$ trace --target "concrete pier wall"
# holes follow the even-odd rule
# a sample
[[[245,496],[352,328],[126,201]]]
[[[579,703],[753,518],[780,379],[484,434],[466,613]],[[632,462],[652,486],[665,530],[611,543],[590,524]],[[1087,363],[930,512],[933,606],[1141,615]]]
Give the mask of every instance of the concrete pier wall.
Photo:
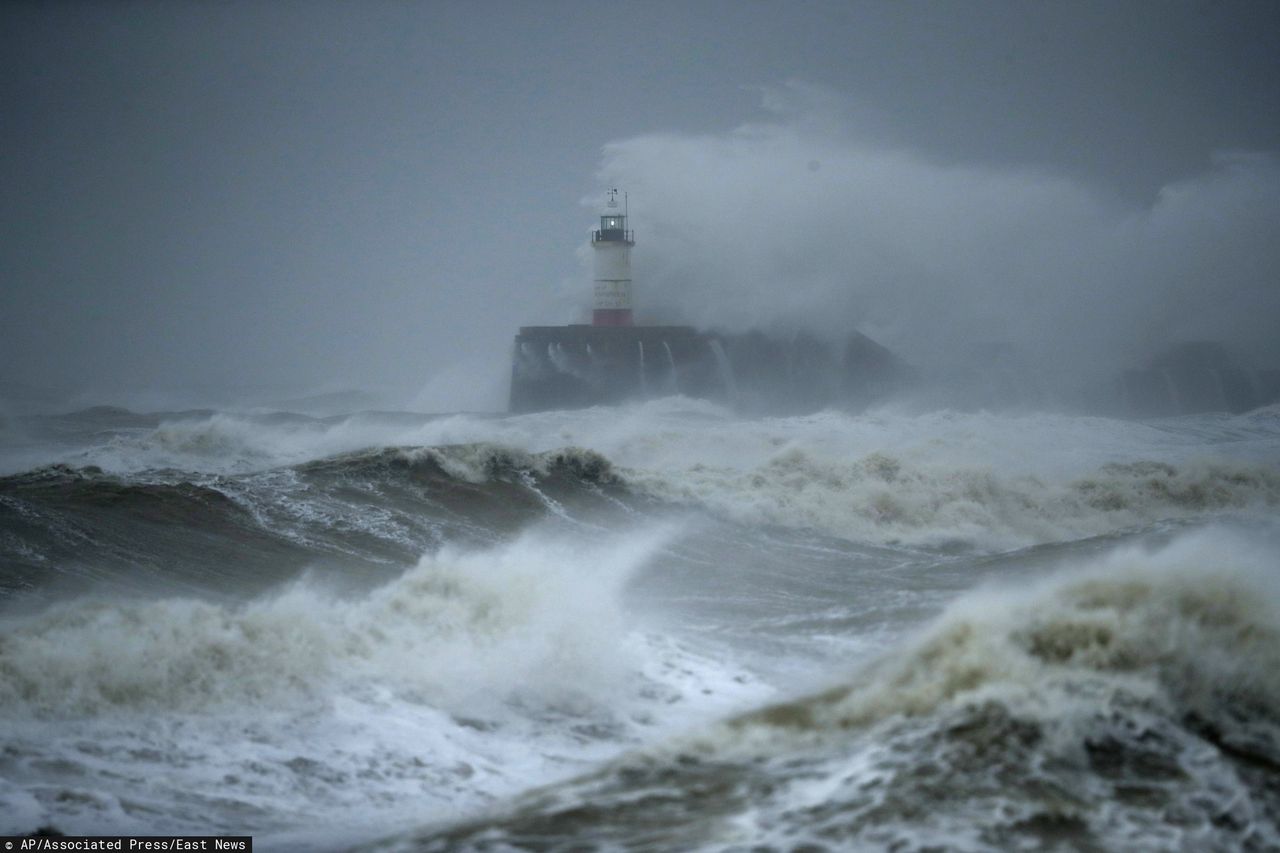
[[[514,343],[510,406],[512,412],[582,407],[677,394],[723,402],[745,411],[761,413],[792,413],[812,411],[828,406],[861,407],[884,396],[910,378],[911,370],[886,349],[856,332],[837,344],[802,334],[784,338],[757,332],[733,334],[700,331],[688,326],[574,326],[522,327]]]
[[[509,409],[514,412],[577,408],[677,394],[716,401],[748,414],[797,414],[833,407],[858,410],[905,388],[914,387],[928,399],[953,392],[952,406],[1062,405],[1114,416],[1147,418],[1206,412],[1243,412],[1280,401],[1280,370],[1242,368],[1218,342],[1188,342],[1165,351],[1141,368],[1123,371],[1111,382],[1097,382],[1085,388],[1043,388],[1030,376],[1018,383],[1013,354],[999,349],[977,376],[920,377],[890,351],[857,332],[835,342],[807,335],[777,336],[757,331],[733,334],[703,331],[686,326],[607,327],[575,325],[521,328],[514,345]]]

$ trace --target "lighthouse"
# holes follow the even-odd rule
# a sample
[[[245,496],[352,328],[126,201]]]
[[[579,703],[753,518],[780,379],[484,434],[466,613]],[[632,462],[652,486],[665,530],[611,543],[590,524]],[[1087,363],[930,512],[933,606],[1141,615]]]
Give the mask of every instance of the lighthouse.
[[[854,331],[842,344],[800,334],[778,339],[759,331],[735,334],[704,331],[685,325],[634,324],[630,256],[635,234],[629,229],[626,196],[615,189],[607,191],[598,226],[591,229],[594,298],[591,324],[578,322],[557,326],[522,326],[515,337],[512,358],[509,412],[530,412],[618,404],[628,400],[673,395],[716,400],[766,413],[806,412],[849,402],[864,403],[909,379],[913,372],[889,351]]]
[[[633,322],[631,289],[630,250],[634,243],[633,232],[628,230],[626,208],[619,209],[616,197],[619,190],[613,189],[607,192],[608,199],[600,219],[600,227],[592,232],[594,300],[592,326],[631,326]]]

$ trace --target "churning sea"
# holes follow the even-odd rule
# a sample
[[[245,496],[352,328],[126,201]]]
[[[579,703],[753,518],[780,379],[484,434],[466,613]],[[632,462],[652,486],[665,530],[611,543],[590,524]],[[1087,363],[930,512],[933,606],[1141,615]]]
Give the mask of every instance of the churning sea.
[[[672,398],[618,407],[514,416],[363,413],[323,418],[267,411],[142,414],[111,408],[0,419],[0,833],[251,833],[259,850],[1277,850],[1280,833],[1280,408],[1139,422],[1061,414],[922,411],[901,407],[782,418],[745,418],[706,402]]]

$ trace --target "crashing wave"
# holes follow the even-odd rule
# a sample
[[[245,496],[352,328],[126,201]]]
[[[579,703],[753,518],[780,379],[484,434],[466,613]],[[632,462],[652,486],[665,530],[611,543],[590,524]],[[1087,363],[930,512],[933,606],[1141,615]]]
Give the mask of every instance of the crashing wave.
[[[1280,505],[1280,469],[1270,465],[1220,462],[1106,464],[1090,476],[1060,484],[1040,477],[1002,475],[990,467],[914,463],[888,453],[874,453],[845,463],[791,447],[751,470],[696,465],[686,471],[657,473],[628,468],[621,473],[627,483],[661,499],[697,503],[737,521],[811,529],[861,542],[928,547],[964,544],[982,549],[1003,549],[1092,536],[1172,518],[1184,518],[1252,507],[1272,508]]]
[[[28,616],[8,616],[0,624],[0,705],[8,714],[71,716],[99,714],[118,709],[218,710],[245,705],[284,707],[349,690],[387,689],[411,700],[473,709],[483,694],[590,698],[595,685],[602,691],[627,668],[618,598],[621,585],[671,535],[667,530],[653,530],[596,547],[530,532],[508,545],[476,552],[448,546],[422,559],[415,568],[367,594],[351,600],[304,579],[277,594],[234,605],[183,598],[144,600],[79,599],[54,605]],[[594,650],[609,647],[618,653],[604,658]]]
[[[1136,549],[1116,552],[1100,563],[1018,592],[979,591],[959,601],[915,639],[826,693],[765,708],[626,758],[577,781],[528,795],[500,814],[459,825],[436,827],[386,845],[426,850],[479,850],[508,843],[542,849],[584,838],[619,849],[796,849],[1127,849],[1268,850],[1280,841],[1280,610],[1273,554],[1235,534],[1203,530],[1154,553]]]

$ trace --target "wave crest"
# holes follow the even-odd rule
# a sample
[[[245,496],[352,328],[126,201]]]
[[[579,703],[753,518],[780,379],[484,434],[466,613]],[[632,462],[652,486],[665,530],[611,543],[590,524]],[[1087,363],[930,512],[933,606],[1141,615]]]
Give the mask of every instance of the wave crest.
[[[1195,462],[1176,466],[1162,461],[1103,465],[1094,475],[1061,485],[1032,476],[1002,476],[991,468],[915,463],[889,453],[874,453],[848,463],[828,459],[791,447],[751,471],[698,466],[676,474],[625,470],[625,481],[659,498],[698,503],[738,521],[812,529],[857,541],[925,547],[951,546],[959,543],[985,549],[1002,549],[1097,535],[1162,520],[1258,506],[1280,507],[1280,468],[1231,462]]]
[[[896,714],[919,716],[934,713],[948,703],[982,701],[998,694],[1003,702],[1015,700],[1029,708],[1052,705],[1048,697],[1065,701],[1077,687],[1107,685],[1109,691],[1207,719],[1245,707],[1265,710],[1272,723],[1280,724],[1280,610],[1271,556],[1216,530],[1189,536],[1154,554],[1138,548],[1120,550],[1083,574],[1063,576],[1027,593],[979,592],[957,602],[912,647],[877,666],[862,679],[786,710],[767,710],[759,721],[800,723],[832,729],[866,725]]]
[[[1026,591],[976,591],[954,605],[916,639],[826,693],[762,709],[623,759],[589,776],[525,797],[505,812],[473,822],[429,829],[414,841],[422,849],[484,850],[503,843],[553,848],[582,837],[655,848],[710,849],[820,847],[826,849],[1137,849],[1270,850],[1280,841],[1280,610],[1273,548],[1218,529],[1182,538],[1157,553],[1130,548]]]
[[[433,447],[400,447],[371,449],[331,457],[297,466],[298,471],[343,476],[400,470],[416,476],[440,477],[478,485],[500,480],[512,481],[532,477],[539,479],[561,476],[573,481],[602,484],[615,482],[617,478],[608,459],[593,451],[571,447],[536,453],[487,442]]]
[[[618,674],[623,664],[622,616],[617,604],[621,584],[668,538],[667,531],[647,531],[601,546],[527,533],[508,545],[475,552],[446,546],[392,582],[355,601],[339,598],[303,581],[276,595],[237,607],[182,598],[153,601],[74,601],[56,605],[32,616],[6,618],[0,635],[0,706],[33,714],[80,715],[135,708],[194,711],[251,703],[270,706],[313,700],[347,690],[385,690],[420,701],[469,707],[487,695],[502,697],[510,692],[546,697],[583,697]],[[616,648],[617,655],[600,656],[599,648]]]

